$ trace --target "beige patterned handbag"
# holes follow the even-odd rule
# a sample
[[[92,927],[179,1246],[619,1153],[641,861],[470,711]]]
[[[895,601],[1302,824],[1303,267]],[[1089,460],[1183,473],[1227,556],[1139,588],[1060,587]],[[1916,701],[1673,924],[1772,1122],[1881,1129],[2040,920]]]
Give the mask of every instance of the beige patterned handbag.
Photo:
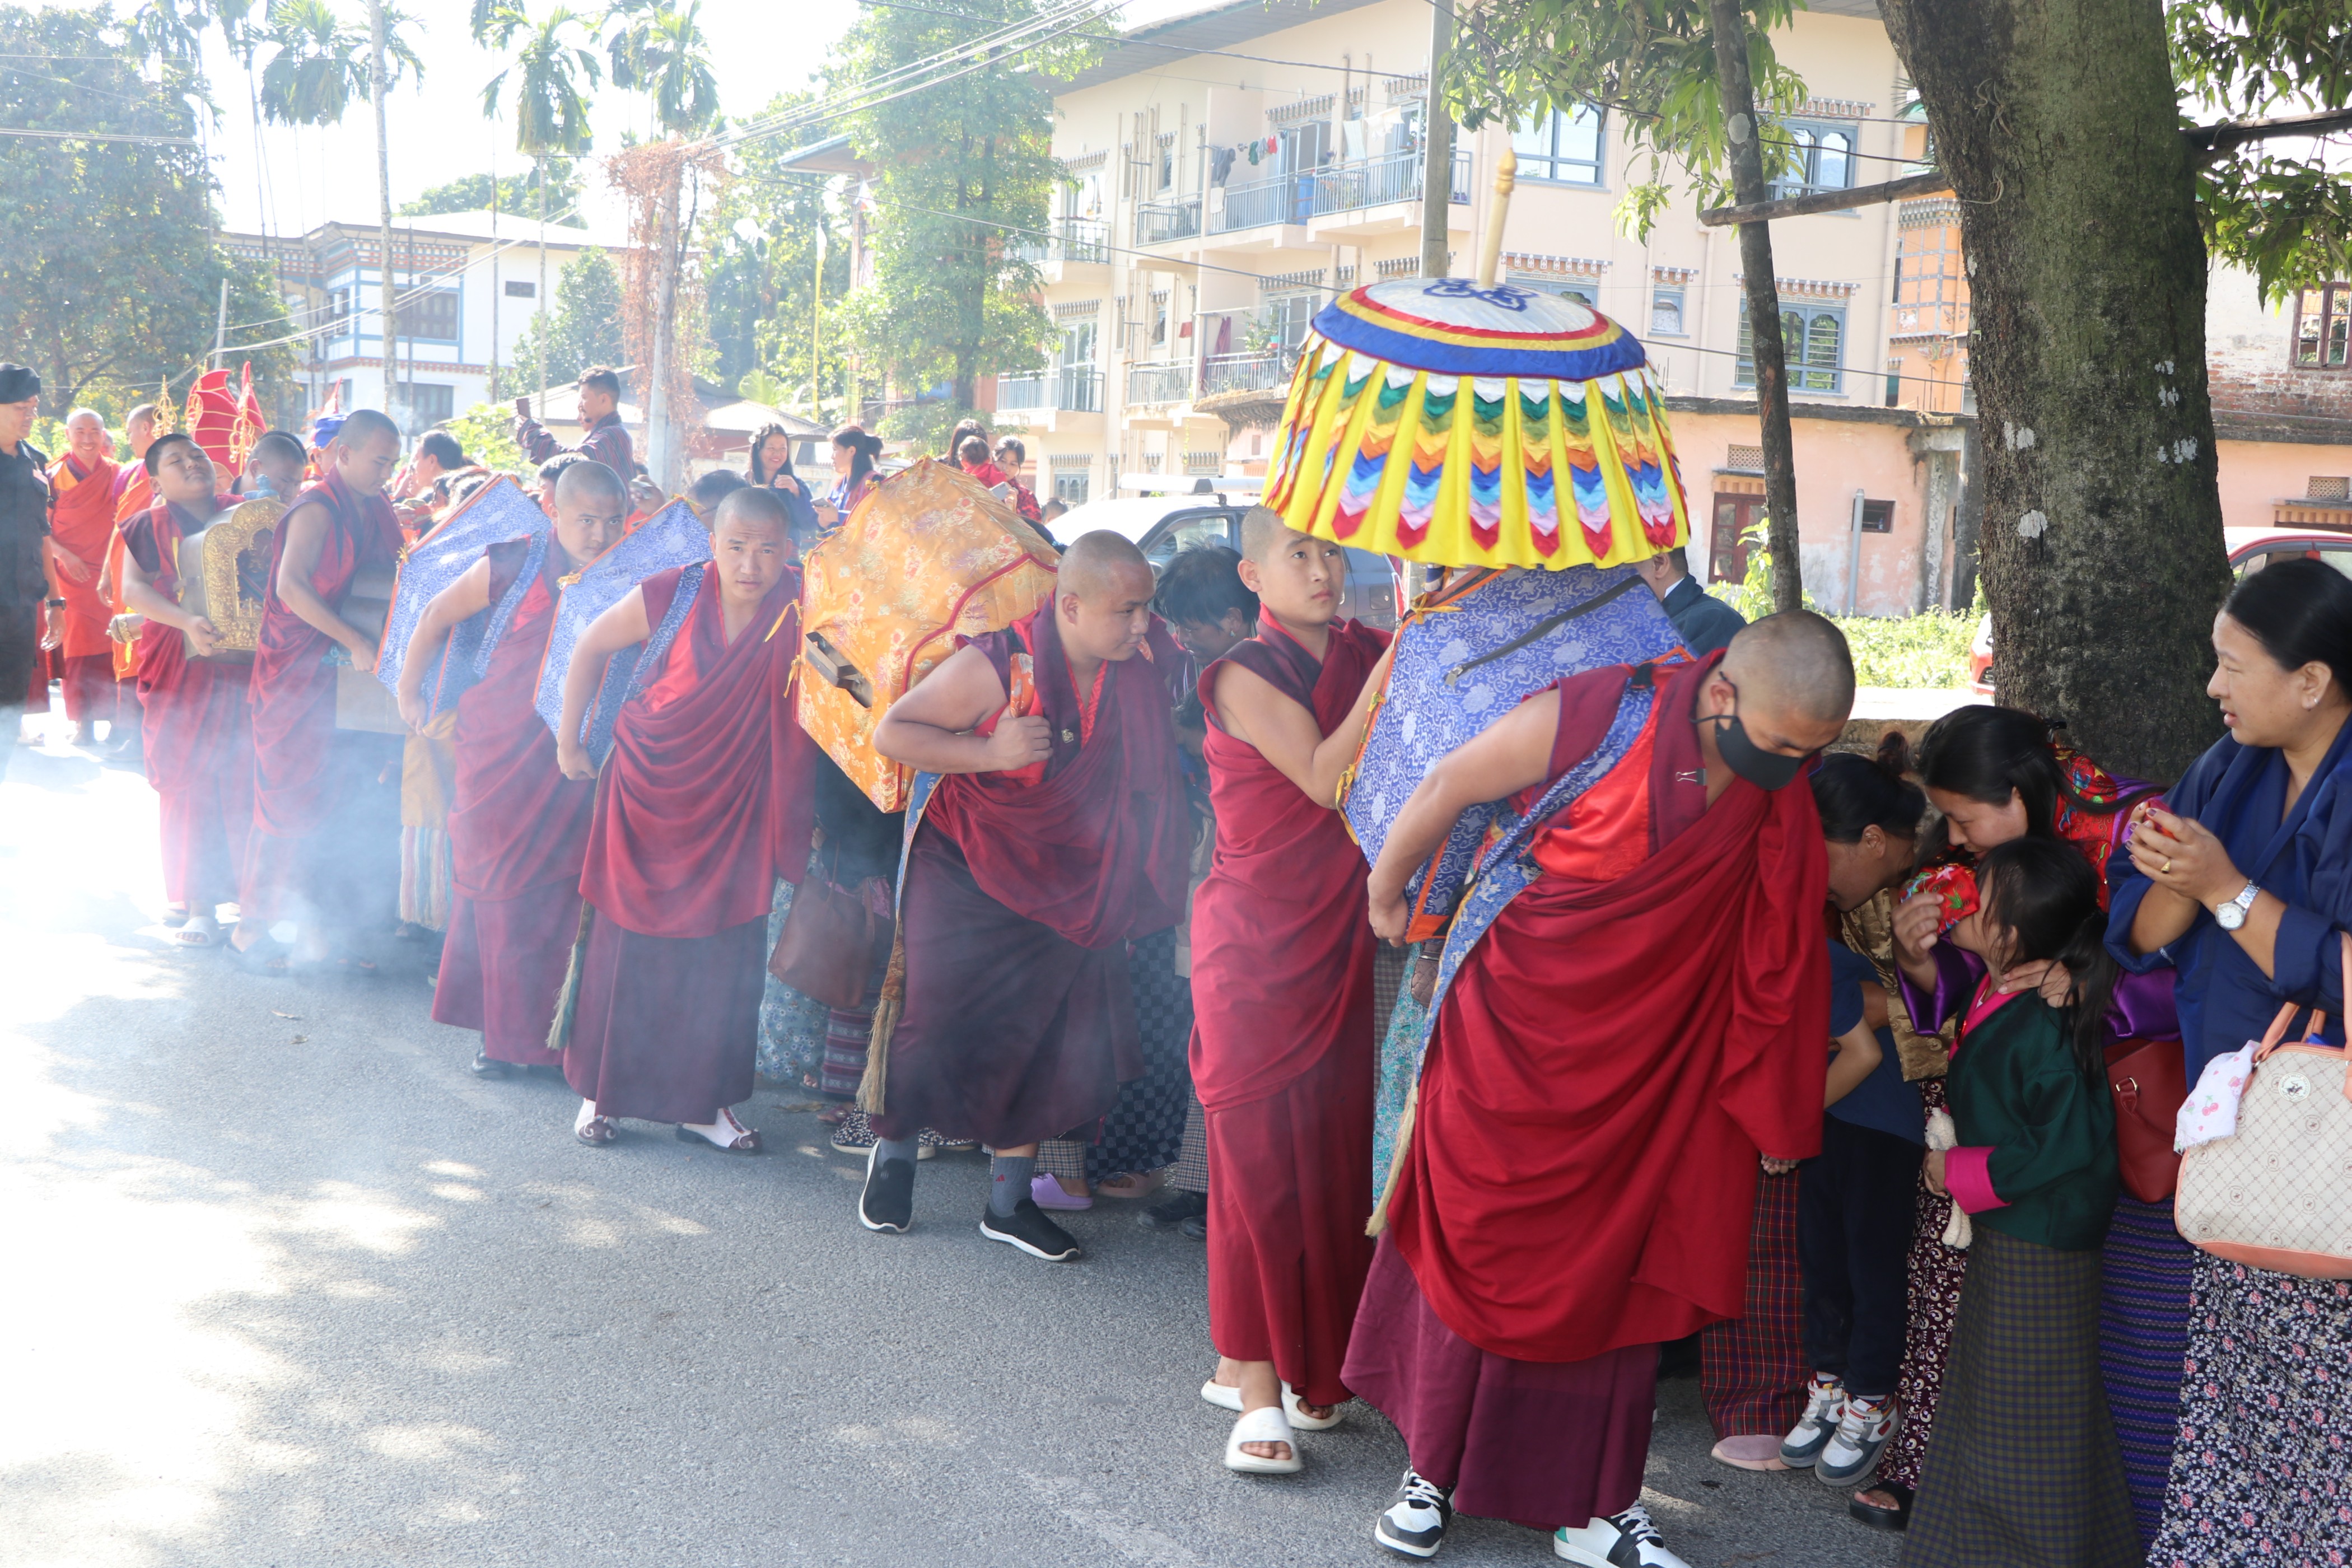
[[[2315,1008],[2302,1041],[2282,1045],[2296,1007],[2284,1005],[2257,1048],[2231,1136],[2195,1145],[2184,1152],[2176,1198],[2176,1226],[2183,1237],[2208,1252],[2235,1262],[2311,1279],[2352,1279],[2352,1087],[2344,1049],[2319,1043],[2325,1015]],[[2352,940],[2340,942],[2348,998],[2352,996]]]

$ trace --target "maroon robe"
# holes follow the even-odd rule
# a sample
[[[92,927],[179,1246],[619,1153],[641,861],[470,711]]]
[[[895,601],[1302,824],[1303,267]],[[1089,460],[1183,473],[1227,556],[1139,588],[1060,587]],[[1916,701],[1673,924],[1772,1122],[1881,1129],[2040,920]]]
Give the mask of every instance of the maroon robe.
[[[872,1120],[882,1137],[910,1137],[923,1128],[1008,1148],[1063,1135],[1108,1113],[1122,1082],[1143,1075],[1126,943],[1174,925],[1184,910],[1191,831],[1181,784],[1167,677],[1179,654],[1156,620],[1144,653],[1103,666],[1090,724],[1049,604],[1009,628],[974,639],[1019,703],[1014,661],[1026,656],[1034,671],[1034,711],[1048,720],[1053,746],[1042,769],[943,776],[928,804],[909,850],[901,909],[906,997],[887,1053],[884,1103]]]
[[[580,879],[595,799],[594,783],[565,779],[558,766],[555,737],[535,708],[536,690],[556,619],[560,555],[551,544],[492,652],[484,677],[461,695],[456,707],[454,802],[446,822],[452,847],[452,901],[433,1010],[436,1021],[481,1032],[484,1053],[493,1059],[525,1065],[561,1064],[547,1040],[577,932],[581,905]],[[494,609],[513,587],[526,563],[531,542],[525,539],[490,546],[490,602]]]
[[[252,820],[252,742],[247,689],[248,672],[242,661],[188,658],[184,632],[150,618],[136,643],[138,688],[145,710],[143,746],[146,775],[158,793],[165,898],[198,915],[210,915],[217,903],[234,900]],[[177,564],[180,542],[209,522],[161,501],[121,524],[124,547],[159,593],[178,599]],[[215,509],[236,505],[236,497],[220,496]]]
[[[396,878],[397,826],[386,845],[373,842],[382,825],[365,815],[363,799],[385,756],[397,757],[400,739],[335,730],[337,669],[324,662],[335,641],[295,614],[279,597],[276,581],[288,534],[282,520],[273,541],[264,614],[249,685],[255,752],[255,815],[242,880],[242,913],[261,921],[354,914],[389,866]],[[332,471],[297,498],[288,514],[309,502],[323,502],[331,521],[310,586],[331,606],[339,607],[363,568],[393,569],[403,543],[396,515],[381,493],[361,497]]]
[[[1796,1159],[1818,1150],[1829,990],[1819,922],[1827,870],[1818,816],[1801,781],[1770,793],[1736,777],[1710,808],[1692,709],[1717,656],[1660,669],[1653,718],[1626,755],[1536,837],[1531,853],[1543,872],[1499,914],[1462,963],[1443,1002],[1420,1081],[1418,1109],[1349,1347],[1345,1381],[1398,1424],[1417,1471],[1454,1491],[1457,1510],[1553,1529],[1622,1510],[1639,1496],[1659,1342],[1741,1312],[1759,1152]],[[1562,681],[1551,778],[1590,755],[1609,726],[1632,671],[1614,666]]]
[[[705,579],[656,679],[621,710],[598,785],[581,886],[593,910],[581,966],[578,1006],[562,1062],[568,1082],[603,1115],[703,1124],[751,1095],[765,954],[765,926],[778,878],[796,882],[807,863],[811,836],[811,745],[794,717],[793,672],[799,647],[799,572],[789,567],[731,644],[725,637],[716,566],[705,566]],[[649,624],[658,626],[674,601],[684,569],[669,569],[641,584]]]
[[[1367,864],[1338,812],[1311,801],[1255,747],[1228,734],[1216,722],[1214,663],[1199,680],[1217,838],[1214,865],[1194,895],[1192,942],[1195,1026],[1191,1047],[1192,1077],[1203,1111],[1210,1178],[1209,1287],[1212,1340],[1221,1356],[1273,1364],[1307,1404],[1334,1405],[1349,1397],[1339,1373],[1372,1246],[1363,1228],[1370,1211],[1375,1047],[1373,966],[1378,942],[1366,916]],[[1264,610],[1259,636],[1225,655],[1311,713],[1323,735],[1344,721],[1389,639],[1352,620],[1333,626],[1321,664]]]

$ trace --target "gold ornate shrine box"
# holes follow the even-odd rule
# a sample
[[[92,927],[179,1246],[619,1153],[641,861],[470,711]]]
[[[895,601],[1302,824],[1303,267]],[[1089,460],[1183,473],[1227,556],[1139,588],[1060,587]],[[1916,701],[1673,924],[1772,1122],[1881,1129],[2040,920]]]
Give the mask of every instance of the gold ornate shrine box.
[[[211,658],[249,662],[257,650],[278,525],[287,508],[274,498],[255,498],[217,514],[205,528],[180,542],[177,564],[182,608],[209,619],[221,635]],[[189,657],[199,657],[191,644]]]

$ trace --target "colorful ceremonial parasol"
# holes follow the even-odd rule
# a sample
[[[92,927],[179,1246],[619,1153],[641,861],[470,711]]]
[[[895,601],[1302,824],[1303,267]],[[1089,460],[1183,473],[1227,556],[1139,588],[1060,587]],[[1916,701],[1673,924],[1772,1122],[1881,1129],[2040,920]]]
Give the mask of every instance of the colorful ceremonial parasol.
[[[1344,294],[1313,319],[1276,434],[1265,500],[1298,531],[1408,560],[1457,566],[1616,565],[1686,542],[1689,514],[1657,384],[1637,338],[1579,300],[1511,285],[1415,278],[1375,283]]]

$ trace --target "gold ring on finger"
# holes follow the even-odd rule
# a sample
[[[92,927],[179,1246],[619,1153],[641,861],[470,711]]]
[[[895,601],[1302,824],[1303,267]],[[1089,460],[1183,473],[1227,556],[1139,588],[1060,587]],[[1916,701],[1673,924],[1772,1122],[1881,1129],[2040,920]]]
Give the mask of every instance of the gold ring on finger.
[[[2168,858],[2163,861],[2162,869],[2165,873],[2170,873],[2173,868],[2172,861]]]

